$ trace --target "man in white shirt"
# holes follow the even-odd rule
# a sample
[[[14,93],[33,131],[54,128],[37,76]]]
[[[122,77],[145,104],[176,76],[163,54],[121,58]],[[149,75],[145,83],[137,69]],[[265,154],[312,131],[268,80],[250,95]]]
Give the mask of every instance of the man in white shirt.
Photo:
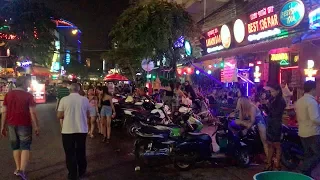
[[[304,85],[304,96],[299,99],[296,104],[296,111],[299,128],[299,135],[301,139],[305,152],[305,158],[301,170],[303,174],[310,176],[312,171],[317,165],[320,161],[320,117],[319,106],[315,98],[316,94],[316,82],[312,81],[307,81]]]
[[[90,115],[89,110],[90,106],[87,98],[79,95],[80,87],[78,84],[74,83],[70,87],[70,95],[62,98],[60,101],[57,115],[58,119],[63,119],[62,126],[62,134],[63,146],[65,151],[67,168],[69,172],[68,177],[70,179],[77,179],[82,176],[86,173],[87,164],[86,157],[86,139],[88,131],[88,127],[87,120]]]

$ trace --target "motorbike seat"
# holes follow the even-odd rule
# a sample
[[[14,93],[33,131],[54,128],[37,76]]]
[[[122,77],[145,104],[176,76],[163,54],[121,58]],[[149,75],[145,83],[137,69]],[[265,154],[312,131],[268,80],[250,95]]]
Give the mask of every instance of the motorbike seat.
[[[146,111],[136,111],[132,112],[133,115],[139,117],[141,117],[143,119],[147,118],[150,114],[150,112]]]
[[[207,134],[203,133],[192,133],[190,131],[186,137],[186,140],[189,141],[199,141],[212,142],[212,141],[211,137]]]
[[[157,134],[149,133],[145,133],[138,131],[137,130],[136,135],[144,138],[151,138],[162,139],[166,139],[168,136],[165,134]]]

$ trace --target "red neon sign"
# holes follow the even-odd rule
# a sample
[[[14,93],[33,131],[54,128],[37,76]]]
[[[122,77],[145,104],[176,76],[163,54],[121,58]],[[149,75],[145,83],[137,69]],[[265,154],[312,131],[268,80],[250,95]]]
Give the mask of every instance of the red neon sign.
[[[19,38],[15,35],[11,34],[0,33],[0,39],[10,40],[14,40]]]
[[[215,28],[213,29],[208,32],[207,31],[207,35],[208,39],[206,39],[206,47],[209,47],[214,46],[218,44],[221,44],[222,43],[221,38],[220,32],[219,32],[218,28]]]
[[[271,6],[264,8],[258,11],[251,14],[250,15],[250,20],[252,21],[258,18],[260,18],[269,14],[274,13],[274,6]]]
[[[264,31],[271,28],[275,27],[279,25],[279,22],[278,15],[274,13],[274,6],[269,6],[251,14],[249,15],[250,19],[252,22],[247,24],[248,34],[256,33],[257,32]]]

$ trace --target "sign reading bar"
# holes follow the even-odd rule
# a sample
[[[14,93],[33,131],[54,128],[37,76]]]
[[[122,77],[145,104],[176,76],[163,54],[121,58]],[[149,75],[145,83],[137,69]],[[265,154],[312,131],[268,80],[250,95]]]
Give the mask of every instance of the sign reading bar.
[[[265,8],[257,12],[251,14],[250,17],[251,23],[248,23],[248,34],[250,34],[262,31],[275,27],[279,25],[278,16],[278,15],[274,13],[274,6],[270,6]]]
[[[296,26],[303,20],[305,12],[305,7],[302,1],[298,0],[291,0],[286,3],[285,3],[280,12],[280,21],[283,26],[288,27],[294,27]]]
[[[279,14],[275,13],[274,6],[270,6],[262,9],[249,15],[250,21],[247,25],[248,41],[256,41],[280,34],[281,30],[277,27],[280,25],[278,15]]]

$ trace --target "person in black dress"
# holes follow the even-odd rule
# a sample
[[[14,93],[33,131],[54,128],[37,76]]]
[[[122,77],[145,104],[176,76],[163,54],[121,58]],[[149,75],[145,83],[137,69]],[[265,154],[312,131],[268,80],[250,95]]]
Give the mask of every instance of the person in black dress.
[[[280,144],[281,138],[282,122],[282,118],[286,105],[286,103],[282,96],[282,91],[280,85],[276,84],[274,85],[268,85],[267,88],[270,92],[272,97],[269,102],[268,107],[268,113],[267,130],[268,152],[267,163],[265,169],[266,170],[268,171],[273,170],[272,160],[274,152],[275,150],[276,154],[276,161],[273,169],[280,170],[281,147],[281,142]]]

